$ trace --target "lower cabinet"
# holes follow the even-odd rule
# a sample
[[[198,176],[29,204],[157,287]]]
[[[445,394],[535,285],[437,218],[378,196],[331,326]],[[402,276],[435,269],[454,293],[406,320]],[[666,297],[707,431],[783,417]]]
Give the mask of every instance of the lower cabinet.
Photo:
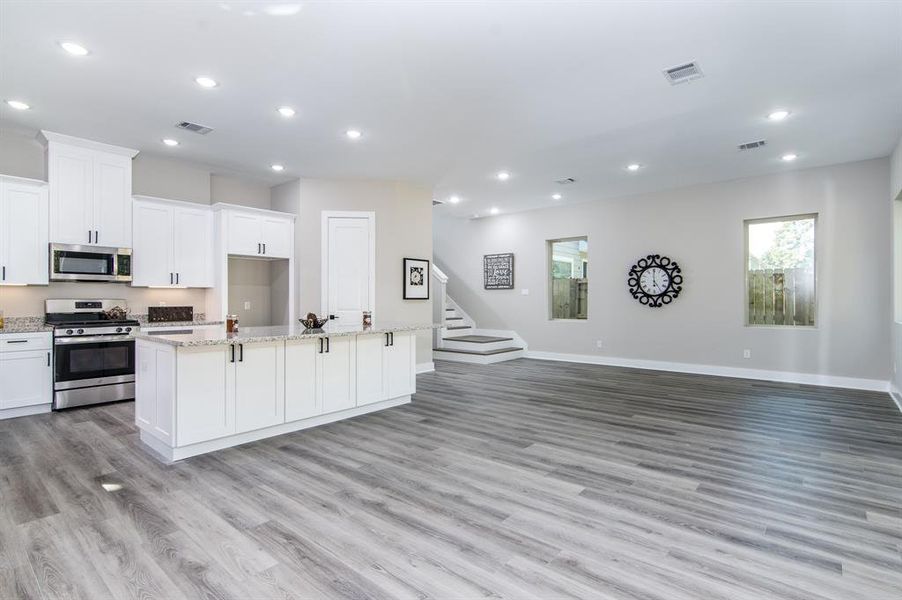
[[[286,342],[285,359],[285,394],[286,398],[285,421],[292,421],[353,408],[355,404],[357,372],[354,365],[355,355],[353,351],[355,339],[352,335]]]
[[[357,337],[357,407],[415,393],[415,341],[412,333],[384,333]]]
[[[4,410],[19,409],[40,405],[49,405],[52,400],[51,340],[50,333],[11,334],[0,335],[0,418]]]
[[[238,344],[236,349],[238,356],[229,366],[235,370],[235,394],[237,431],[241,433],[285,422],[284,371],[284,343],[272,343]]]
[[[319,339],[311,340],[289,341],[285,343],[285,420],[289,422],[316,416],[322,413],[321,399],[317,396],[316,374],[318,363]]]

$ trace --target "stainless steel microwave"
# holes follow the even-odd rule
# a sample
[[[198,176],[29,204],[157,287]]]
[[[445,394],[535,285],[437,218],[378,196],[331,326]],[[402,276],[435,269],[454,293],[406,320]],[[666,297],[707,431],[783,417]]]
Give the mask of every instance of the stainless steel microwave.
[[[49,280],[54,281],[87,281],[132,282],[132,272],[131,249],[125,248],[107,247],[84,245],[50,244],[50,267]]]

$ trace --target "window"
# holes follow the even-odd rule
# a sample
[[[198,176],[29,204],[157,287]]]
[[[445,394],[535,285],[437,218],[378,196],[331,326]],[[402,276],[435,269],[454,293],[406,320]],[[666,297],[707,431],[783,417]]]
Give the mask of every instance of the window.
[[[816,313],[815,240],[816,214],[745,221],[746,257],[747,325],[814,326]]]
[[[550,285],[551,319],[587,319],[588,273],[588,243],[586,237],[548,241],[550,272]]]

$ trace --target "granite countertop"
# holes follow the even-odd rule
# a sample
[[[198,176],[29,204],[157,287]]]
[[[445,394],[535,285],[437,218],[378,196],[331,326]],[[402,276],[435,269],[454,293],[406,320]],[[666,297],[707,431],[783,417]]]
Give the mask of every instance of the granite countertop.
[[[51,332],[53,328],[45,324],[45,319],[43,315],[38,317],[4,317],[4,326],[0,330],[0,334],[15,334],[45,332]]]
[[[208,321],[200,319],[196,319],[192,321],[157,322],[151,322],[139,319],[141,329],[142,328],[180,327],[197,327],[213,325],[224,325],[224,321]]]
[[[200,330],[182,334],[174,333],[159,334],[139,333],[135,338],[181,347],[211,346],[238,343],[247,343],[312,339],[326,337],[354,336],[362,334],[372,334],[428,330],[442,327],[438,324],[426,323],[415,324],[391,322],[381,322],[365,329],[361,326],[335,326],[328,324],[321,330],[309,330],[300,325],[264,327],[241,327],[237,333],[229,334],[223,328]]]

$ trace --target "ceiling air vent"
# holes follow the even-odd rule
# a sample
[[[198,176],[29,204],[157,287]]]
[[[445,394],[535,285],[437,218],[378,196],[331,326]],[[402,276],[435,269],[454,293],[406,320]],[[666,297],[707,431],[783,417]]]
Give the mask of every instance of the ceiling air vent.
[[[434,199],[433,198],[432,203],[433,206],[440,205],[444,204],[444,202]]]
[[[665,69],[663,73],[671,85],[675,85],[691,81],[697,79],[702,78],[704,75],[697,63],[693,62],[689,62],[684,64]]]
[[[751,150],[755,149],[760,148],[766,145],[766,140],[762,139],[762,140],[753,141],[744,143],[738,145],[738,149],[741,151]]]
[[[202,125],[190,122],[184,121],[177,124],[176,125],[177,128],[189,131],[203,135],[210,133],[214,129]]]
[[[567,177],[569,178],[566,178],[555,180],[555,184],[556,183],[560,185],[566,185],[573,184],[577,181],[573,178],[571,177]]]

